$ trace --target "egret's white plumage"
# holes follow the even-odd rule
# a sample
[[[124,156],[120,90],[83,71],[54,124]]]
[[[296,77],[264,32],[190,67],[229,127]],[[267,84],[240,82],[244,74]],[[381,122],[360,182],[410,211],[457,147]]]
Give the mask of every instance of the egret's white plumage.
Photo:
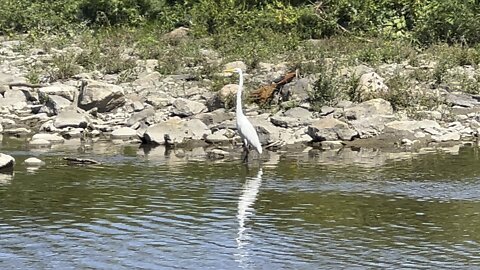
[[[242,101],[243,79],[243,74],[242,69],[236,68],[232,69],[226,70],[226,72],[234,72],[239,74],[239,81],[238,88],[236,96],[236,123],[237,129],[246,149],[248,150],[248,146],[251,145],[256,149],[258,153],[262,154],[262,147],[257,133],[254,127],[245,115],[244,115],[242,107]]]

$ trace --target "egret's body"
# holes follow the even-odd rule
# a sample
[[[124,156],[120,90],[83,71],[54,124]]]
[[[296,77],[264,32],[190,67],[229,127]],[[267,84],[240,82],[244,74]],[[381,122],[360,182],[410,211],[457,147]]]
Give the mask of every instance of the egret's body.
[[[242,107],[242,101],[243,79],[243,74],[241,69],[236,68],[231,70],[226,70],[229,72],[235,72],[239,74],[239,80],[238,89],[236,95],[236,123],[237,129],[242,140],[244,148],[247,152],[246,158],[248,157],[249,145],[255,148],[260,155],[262,152],[262,147],[257,133],[254,127],[245,115],[244,115]]]

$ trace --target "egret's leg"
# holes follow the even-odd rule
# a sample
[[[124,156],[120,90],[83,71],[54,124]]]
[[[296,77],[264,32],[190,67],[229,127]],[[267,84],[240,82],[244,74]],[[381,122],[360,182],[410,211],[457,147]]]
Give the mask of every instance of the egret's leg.
[[[248,142],[244,139],[243,142],[243,151],[244,149],[242,156],[243,154],[243,162],[248,162],[248,156],[250,151],[249,150]]]

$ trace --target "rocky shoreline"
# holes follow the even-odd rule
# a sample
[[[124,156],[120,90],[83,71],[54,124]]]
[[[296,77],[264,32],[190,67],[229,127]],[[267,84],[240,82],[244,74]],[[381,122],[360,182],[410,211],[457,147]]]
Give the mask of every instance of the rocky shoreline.
[[[15,47],[21,41],[2,41],[0,46],[0,133],[4,136],[29,137],[29,147],[47,147],[75,138],[87,141],[102,139],[120,142],[180,147],[193,144],[211,146],[211,157],[218,158],[224,157],[222,147],[241,142],[235,130],[235,115],[228,104],[236,91],[236,85],[228,84],[217,92],[212,91],[211,81],[186,75],[163,75],[154,70],[159,62],[153,59],[136,61],[136,78],[128,83],[119,79],[123,74],[102,74],[98,72],[79,73],[68,79],[36,85],[27,84],[26,74],[28,65],[51,60],[52,55],[38,49],[31,49],[26,52],[16,52]],[[357,103],[341,99],[335,106],[324,106],[315,112],[309,102],[309,94],[316,80],[315,76],[300,76],[282,87],[279,94],[281,100],[274,109],[262,109],[255,104],[248,104],[244,110],[256,128],[263,146],[268,149],[276,149],[292,145],[307,145],[322,149],[335,149],[350,145],[362,145],[361,141],[368,140],[371,147],[376,147],[375,140],[394,146],[411,147],[433,143],[475,141],[480,132],[480,96],[446,90],[434,93],[443,98],[438,110],[419,111],[414,120],[403,111],[395,111],[389,102],[381,98],[373,98]],[[361,65],[350,69],[358,75],[357,93],[371,97],[388,90],[381,76],[372,68]],[[260,63],[258,70],[247,71],[246,81],[268,83],[289,70],[286,64],[276,64]],[[224,67],[248,68],[242,61],[226,63]],[[407,65],[391,64],[381,70],[413,68]],[[63,51],[82,50],[71,46]],[[7,159],[5,164],[13,164]]]

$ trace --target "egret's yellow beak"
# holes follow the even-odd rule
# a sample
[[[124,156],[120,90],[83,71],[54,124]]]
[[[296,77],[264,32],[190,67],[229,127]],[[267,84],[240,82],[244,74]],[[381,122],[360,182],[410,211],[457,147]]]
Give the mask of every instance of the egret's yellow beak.
[[[223,69],[223,73],[234,73],[235,71],[235,69],[233,68],[229,68],[224,70]]]

